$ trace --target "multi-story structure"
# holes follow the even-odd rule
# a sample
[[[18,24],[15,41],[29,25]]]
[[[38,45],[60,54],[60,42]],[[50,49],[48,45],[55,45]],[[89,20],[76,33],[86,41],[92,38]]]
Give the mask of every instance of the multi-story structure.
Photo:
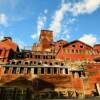
[[[38,89],[38,93],[45,92],[57,92],[57,96],[58,95],[62,93],[65,97],[82,97],[88,95],[92,95],[96,84],[99,92],[100,76],[100,71],[99,73],[100,67],[100,62],[99,64],[100,58],[100,44],[92,46],[86,44],[78,40],[73,41],[69,43],[68,42],[64,40],[60,40],[56,42],[53,41],[53,32],[51,31],[46,30],[42,30],[40,34],[39,42],[35,44],[32,46],[32,50],[25,50],[19,51],[18,45],[14,43],[11,38],[7,37],[3,40],[0,43],[0,47],[2,51],[7,51],[12,52],[7,55],[3,55],[3,57],[2,62],[6,62],[6,64],[1,64],[0,69],[0,82],[1,86],[8,86],[12,87],[13,84],[15,88],[16,87],[20,87],[20,81],[23,81],[22,78],[31,82],[31,84],[29,87],[27,86],[21,85],[22,86],[30,88],[31,86],[31,89],[37,91]],[[18,79],[22,76],[21,80]],[[5,58],[7,60],[3,60]],[[18,82],[18,84],[15,83]]]
[[[4,39],[0,41],[0,62],[7,62],[15,56],[18,51],[19,53],[19,48],[17,44],[13,42],[11,37],[4,37]]]

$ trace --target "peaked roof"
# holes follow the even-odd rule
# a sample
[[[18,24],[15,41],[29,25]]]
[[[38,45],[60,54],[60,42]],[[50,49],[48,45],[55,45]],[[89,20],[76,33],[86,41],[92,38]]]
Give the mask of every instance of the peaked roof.
[[[79,42],[91,48],[92,50],[93,48],[93,47],[79,40],[75,40],[71,42],[64,45],[63,47],[65,47],[77,42]]]

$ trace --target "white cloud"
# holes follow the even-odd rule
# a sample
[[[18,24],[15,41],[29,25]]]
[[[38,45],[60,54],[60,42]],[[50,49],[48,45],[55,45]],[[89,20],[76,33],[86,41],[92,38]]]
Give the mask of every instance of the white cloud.
[[[56,11],[53,17],[53,19],[49,27],[49,29],[54,31],[55,35],[56,34],[61,32],[61,23],[63,19],[66,12],[69,11],[70,6],[69,2],[68,5],[66,2],[66,4],[63,2],[62,1],[61,8]]]
[[[100,0],[82,0],[82,1],[74,4],[71,10],[73,11],[71,12],[75,15],[88,13],[89,14],[97,10],[100,6]]]
[[[72,24],[76,22],[78,20],[75,18],[69,18],[71,19],[67,20],[66,24]]]
[[[91,45],[95,45],[93,44],[97,43],[97,37],[92,34],[84,34],[79,40],[85,43]]]
[[[80,0],[77,2],[71,3],[70,1],[66,3],[65,4],[65,0],[62,0],[61,5],[61,7],[57,10],[55,12],[52,20],[49,26],[49,29],[54,31],[55,35],[58,33],[63,32],[65,29],[66,31],[66,28],[64,29],[63,30],[62,23],[65,15],[69,12],[73,15],[76,15],[77,16],[81,14],[88,14],[92,13],[97,10],[100,6],[100,0]],[[66,24],[72,24],[78,20],[75,18],[74,18],[67,20],[68,21],[64,24],[68,25]]]
[[[0,25],[7,27],[8,25],[8,18],[5,14],[1,13],[3,14],[0,14]]]
[[[48,9],[45,9],[44,12],[46,15],[48,13]]]
[[[0,40],[2,40],[3,39],[5,34],[2,32],[0,32]]]
[[[14,38],[15,43],[17,43],[20,49],[24,49],[25,45],[25,44],[22,40],[18,38]]]
[[[68,34],[66,36],[67,39],[70,39],[71,36]]]
[[[45,16],[40,17],[39,15],[37,23],[37,33],[39,34],[41,29],[43,29],[47,18],[45,17],[47,16]]]
[[[31,35],[32,39],[33,39],[37,38],[37,34],[33,34]]]
[[[46,21],[47,20],[46,16],[40,16],[38,17],[37,26],[37,35],[36,33],[31,35],[32,38],[34,39],[38,37],[40,33],[41,29],[43,29]]]

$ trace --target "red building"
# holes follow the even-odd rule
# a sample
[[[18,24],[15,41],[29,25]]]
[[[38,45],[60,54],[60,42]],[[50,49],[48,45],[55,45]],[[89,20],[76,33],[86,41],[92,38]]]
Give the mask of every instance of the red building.
[[[34,83],[33,81],[36,76],[40,78],[43,81],[45,81],[50,84],[50,83],[54,85],[55,89],[55,91],[59,92],[59,91],[67,95],[68,95],[69,92],[77,95],[77,92],[81,97],[84,93],[84,95],[92,95],[92,92],[95,88],[95,84],[99,83],[100,86],[100,44],[99,44],[92,46],[89,45],[84,43],[84,42],[77,40],[71,41],[73,42],[68,42],[64,40],[60,40],[55,42],[53,40],[53,32],[48,30],[42,30],[40,33],[39,43],[33,44],[32,49],[33,50],[25,50],[19,51],[18,45],[12,41],[13,40],[9,37],[5,37],[0,43],[0,61],[3,62],[8,62],[11,64],[1,65],[0,68],[0,78],[1,78],[0,82],[4,83],[15,80],[20,77],[20,76],[32,81]]]
[[[19,48],[17,44],[14,42],[13,42],[11,37],[4,37],[4,39],[0,41],[0,62],[7,62],[11,59],[14,58],[15,55],[18,51],[19,53]]]

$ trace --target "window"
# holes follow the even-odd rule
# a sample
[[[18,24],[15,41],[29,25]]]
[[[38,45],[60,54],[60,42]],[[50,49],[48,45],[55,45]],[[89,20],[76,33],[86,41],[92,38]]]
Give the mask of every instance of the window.
[[[28,68],[27,71],[27,73],[30,73],[31,72],[31,68]]]
[[[82,44],[80,47],[81,48],[83,48]]]
[[[79,53],[82,54],[82,52],[83,51],[79,50]]]
[[[46,56],[46,59],[48,59],[48,56]]]
[[[4,73],[7,74],[9,70],[9,67],[6,67]]]
[[[38,65],[41,65],[41,62],[38,62]]]
[[[14,67],[12,71],[13,74],[16,74],[16,69],[18,68]]]
[[[41,74],[44,74],[44,68],[41,68]]]
[[[30,54],[30,58],[32,58],[32,54]]]
[[[47,74],[50,74],[51,73],[50,68],[47,68]]]
[[[99,53],[99,50],[97,50],[97,53]]]
[[[11,64],[15,64],[14,60]]]
[[[37,59],[40,59],[40,55],[36,56],[39,58]]]
[[[55,56],[54,56],[51,58],[55,59]]]
[[[25,65],[28,65],[28,62],[25,62]]]
[[[36,60],[37,59],[37,55],[35,55]]]
[[[30,61],[30,65],[34,64],[32,63],[34,62]]]
[[[43,56],[43,59],[45,59],[45,56]]]
[[[58,65],[58,62],[55,62],[56,65]]]
[[[74,50],[72,50],[72,53],[74,53]]]
[[[64,66],[64,63],[61,63],[61,66]]]
[[[54,74],[57,74],[57,68],[54,68]]]
[[[51,66],[54,64],[50,63]]]
[[[18,64],[21,64],[21,61],[18,61]]]
[[[24,70],[24,68],[22,66],[20,69],[20,74],[22,74]]]
[[[72,45],[72,47],[75,47],[75,45]]]
[[[64,69],[60,68],[60,74],[63,74],[63,70]]]
[[[44,64],[47,64],[47,61],[45,61]]]
[[[76,53],[78,53],[78,50],[76,50]]]
[[[37,74],[38,73],[38,69],[36,68],[34,68],[34,74]]]
[[[68,74],[68,69],[66,67],[65,72],[65,74]]]
[[[68,49],[65,51],[68,53],[70,53],[70,50]]]
[[[51,56],[50,58],[52,59],[54,57]]]
[[[36,61],[34,61],[34,64],[36,64]]]
[[[2,51],[1,49],[0,52],[0,56],[2,52]]]
[[[21,63],[21,61],[19,61],[15,64],[20,65]]]
[[[28,58],[31,56],[28,54],[26,54],[25,57]]]

